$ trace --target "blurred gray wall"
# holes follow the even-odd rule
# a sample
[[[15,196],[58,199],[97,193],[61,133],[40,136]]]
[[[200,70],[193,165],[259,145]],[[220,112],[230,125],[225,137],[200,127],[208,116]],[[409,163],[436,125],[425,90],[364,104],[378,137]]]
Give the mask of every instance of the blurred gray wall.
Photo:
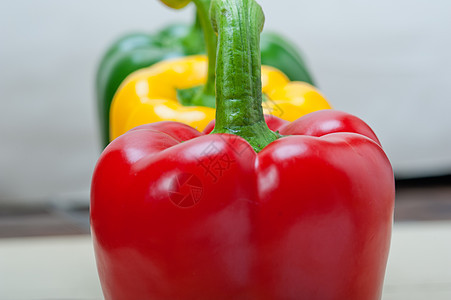
[[[190,21],[193,14],[192,7],[181,11],[168,10],[157,0],[108,1],[104,0],[26,0],[8,1],[0,0],[0,203],[88,202],[91,174],[100,151],[94,100],[94,76],[98,61],[106,47],[119,36],[130,31],[154,31],[167,23],[177,21]],[[372,126],[381,140],[399,177],[412,177],[451,173],[451,95],[451,0],[400,0],[360,1],[354,0],[332,1],[259,0],[266,14],[266,29],[282,32],[302,48],[320,87],[335,108],[356,114]]]

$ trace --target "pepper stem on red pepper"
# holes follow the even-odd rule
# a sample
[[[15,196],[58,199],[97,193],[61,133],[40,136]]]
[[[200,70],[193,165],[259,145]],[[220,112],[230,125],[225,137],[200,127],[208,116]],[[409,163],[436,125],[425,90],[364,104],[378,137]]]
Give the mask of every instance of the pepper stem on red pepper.
[[[212,133],[226,133],[238,135],[247,140],[257,153],[280,136],[268,128],[265,121],[262,108],[261,59],[260,50],[260,36],[264,23],[264,15],[260,6],[253,0],[213,0],[211,6],[211,20],[215,31],[218,35],[218,42],[216,66],[216,120],[215,127]]]

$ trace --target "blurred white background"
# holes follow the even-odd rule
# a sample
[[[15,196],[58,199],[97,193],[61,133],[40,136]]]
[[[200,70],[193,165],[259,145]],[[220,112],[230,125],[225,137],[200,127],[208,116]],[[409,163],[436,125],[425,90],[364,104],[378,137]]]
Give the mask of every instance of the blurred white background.
[[[74,202],[88,203],[91,174],[100,151],[94,96],[94,76],[99,59],[110,44],[121,35],[133,31],[153,32],[170,22],[190,22],[194,14],[191,7],[180,11],[169,10],[156,0],[107,1],[103,0],[22,0],[12,1],[0,0],[0,204],[17,203]],[[347,0],[339,1],[259,0],[266,14],[266,29],[282,33],[302,48],[318,84],[335,108],[350,112],[362,118],[375,130],[391,160],[398,178],[451,174],[451,59],[451,2],[447,0],[391,0],[369,1]]]

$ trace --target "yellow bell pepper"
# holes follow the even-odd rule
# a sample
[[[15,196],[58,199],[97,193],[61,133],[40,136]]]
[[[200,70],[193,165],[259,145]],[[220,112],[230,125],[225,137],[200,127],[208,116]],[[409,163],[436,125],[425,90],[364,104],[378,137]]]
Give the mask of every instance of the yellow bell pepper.
[[[112,140],[136,126],[159,121],[179,121],[198,129],[203,130],[211,120],[215,119],[215,108],[199,106],[182,106],[177,99],[177,90],[191,88],[205,84],[207,79],[207,56],[198,55],[164,61],[147,68],[136,71],[128,76],[121,85],[114,96],[110,112],[110,136]],[[304,115],[314,111],[332,108],[324,97],[315,87],[307,83],[294,81],[290,82],[287,76],[275,68],[262,65],[262,91],[266,97],[263,105],[264,113],[274,115],[288,121],[292,121]]]

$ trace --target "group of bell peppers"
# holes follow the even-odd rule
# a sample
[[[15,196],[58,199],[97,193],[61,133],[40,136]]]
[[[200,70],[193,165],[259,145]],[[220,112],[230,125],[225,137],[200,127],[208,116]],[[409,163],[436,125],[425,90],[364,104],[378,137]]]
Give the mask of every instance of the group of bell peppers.
[[[276,34],[262,34],[265,14],[255,0],[161,0],[169,7],[180,9],[193,2],[197,10],[195,24],[189,27],[174,25],[156,35],[136,34],[124,37],[110,48],[100,64],[97,79],[97,97],[104,150],[94,170],[91,191],[91,227],[98,270],[105,299],[380,299],[390,243],[394,201],[394,184],[393,171],[377,137],[368,125],[356,116],[333,109],[317,89],[301,57],[291,44]]]
[[[137,33],[124,36],[112,45],[103,58],[98,69],[96,86],[97,100],[102,142],[104,147],[112,140],[137,125],[164,120],[180,121],[200,129],[213,119],[215,102],[214,95],[214,79],[216,44],[216,37],[209,20],[209,9],[211,0],[194,0],[197,10],[195,22],[192,26],[171,25],[155,35]],[[283,103],[282,107],[272,101],[266,101],[267,105],[266,112],[274,114],[291,121],[304,114],[320,109],[331,108],[327,102],[314,87],[314,83],[305,63],[295,46],[276,33],[263,33],[261,40],[261,60],[264,65],[263,70],[264,92],[269,100],[273,99]],[[209,78],[205,93],[211,97],[201,97],[194,101],[192,95],[202,85],[206,85],[207,73]],[[170,1],[164,0],[165,4],[173,8],[182,8],[192,1]],[[208,70],[205,66],[207,62],[206,51],[210,62]],[[290,80],[299,81],[295,84],[286,85]],[[148,102],[151,98],[159,101]]]

